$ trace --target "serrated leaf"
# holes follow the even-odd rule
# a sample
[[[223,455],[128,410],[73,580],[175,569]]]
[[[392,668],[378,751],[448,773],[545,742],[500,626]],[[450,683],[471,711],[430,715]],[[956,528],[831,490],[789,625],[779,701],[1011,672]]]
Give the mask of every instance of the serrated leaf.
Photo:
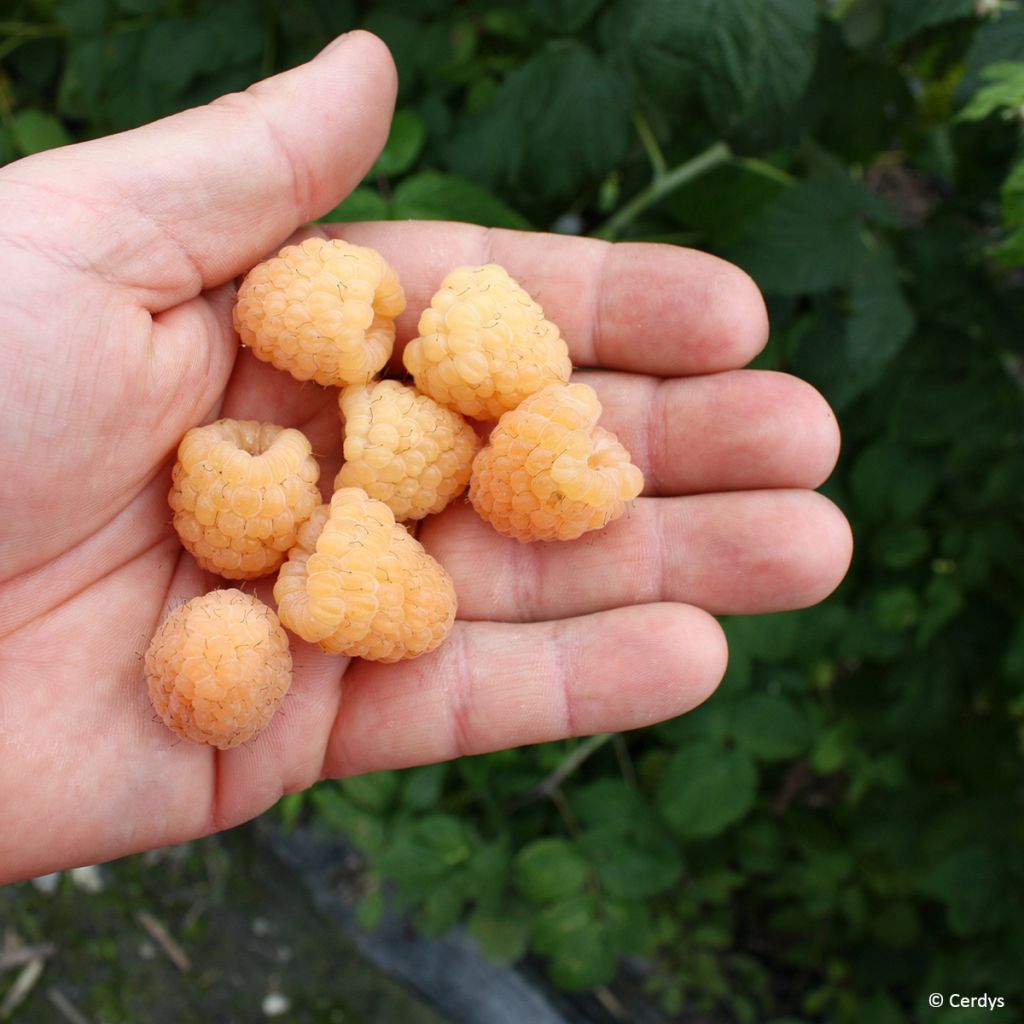
[[[491,187],[506,188],[543,199],[573,198],[584,183],[604,177],[623,156],[631,136],[630,81],[612,65],[601,60],[588,50],[578,46],[571,49],[540,53],[516,69],[502,84],[493,105],[466,120],[447,151],[454,171]]]
[[[696,88],[700,93],[711,117],[721,132],[748,131],[759,137],[777,135],[786,129],[813,71],[816,45],[817,15],[813,0],[690,0],[684,4],[673,0],[640,0],[634,7],[630,39],[636,73],[665,96],[677,99]]]
[[[392,205],[392,216],[398,219],[439,219],[461,221],[496,227],[527,229],[530,223],[482,187],[456,175],[429,170],[419,173],[402,181],[395,190]]]
[[[998,17],[989,18],[974,32],[970,47],[964,59],[965,67],[964,76],[958,89],[959,94],[965,97],[973,94],[981,85],[985,69],[998,62],[1007,61],[1017,62],[1024,61],[1024,9],[1017,7],[1001,11]]]
[[[754,761],[744,750],[724,748],[715,744],[701,743],[673,754],[657,792],[657,807],[676,834],[689,838],[703,838],[716,835],[745,815],[753,805],[756,796],[758,775]]]
[[[41,110],[30,108],[17,111],[13,116],[10,123],[10,131],[17,150],[21,155],[28,155],[69,144],[72,140],[62,122],[51,114]]]
[[[864,254],[853,280],[849,295],[850,310],[846,323],[846,350],[850,365],[857,371],[859,384],[865,388],[876,380],[881,371],[899,352],[914,330],[915,316],[903,293],[898,276],[898,268],[892,252],[887,248],[879,248]]]
[[[520,850],[515,860],[514,875],[516,886],[526,899],[536,903],[545,903],[570,896],[580,891],[585,885],[590,872],[590,866],[569,841],[556,837],[548,837],[533,841]]]
[[[876,209],[875,199],[859,184],[853,181],[809,180],[794,186],[767,207],[762,215],[750,224],[743,239],[731,252],[732,258],[751,273],[765,291],[781,295],[791,295],[820,292],[843,285],[851,280],[861,260],[864,249],[861,234],[865,216]]]
[[[799,757],[807,750],[813,734],[811,722],[798,706],[784,696],[754,693],[746,695],[736,703],[734,718],[734,736],[739,747],[756,757],[765,760],[784,760]]]
[[[1000,109],[1018,109],[1024,106],[1024,62],[1012,61],[1001,61],[986,67],[981,73],[981,78],[990,83],[980,88],[970,101],[958,114],[955,121],[975,121],[984,119]]]
[[[388,138],[383,150],[371,169],[370,176],[377,175],[392,177],[402,174],[414,164],[423,148],[426,138],[426,127],[423,121],[413,110],[401,109],[394,114]]]

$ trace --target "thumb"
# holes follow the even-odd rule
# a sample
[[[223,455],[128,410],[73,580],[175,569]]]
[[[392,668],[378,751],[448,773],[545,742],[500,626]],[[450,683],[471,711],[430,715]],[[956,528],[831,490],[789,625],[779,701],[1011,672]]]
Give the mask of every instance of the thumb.
[[[78,217],[61,225],[66,247],[69,226],[89,265],[107,278],[134,285],[143,304],[156,313],[248,270],[301,225],[331,209],[361,180],[387,140],[397,87],[396,70],[386,45],[368,32],[357,31],[339,37],[312,61],[211,103],[125,133],[29,157],[0,171],[0,184],[19,184],[51,206],[54,187],[81,200]]]

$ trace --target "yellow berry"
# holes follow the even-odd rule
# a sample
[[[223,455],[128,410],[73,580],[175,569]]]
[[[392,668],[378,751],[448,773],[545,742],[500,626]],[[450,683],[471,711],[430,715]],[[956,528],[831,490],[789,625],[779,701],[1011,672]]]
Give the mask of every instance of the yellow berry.
[[[158,629],[144,657],[150,698],[155,710],[168,727],[184,739],[228,749],[248,740],[268,725],[290,686],[292,665],[287,636],[274,612],[255,598],[236,589],[214,591],[196,598],[172,611]]]
[[[543,309],[500,265],[490,264],[479,267],[459,267],[448,274],[419,320],[419,336],[404,349],[404,363],[419,390],[440,403],[476,419],[495,419],[547,384],[568,381],[572,369],[568,349],[556,326],[544,317]]]
[[[600,529],[625,512],[626,503],[640,495],[644,478],[614,434],[596,425],[602,409],[596,394],[587,384],[550,385],[523,401],[516,409],[504,414],[490,435],[489,442],[474,459],[469,498],[480,515],[501,533],[523,541],[572,540],[591,530]]]
[[[281,565],[289,548],[294,544],[299,526],[307,520],[321,500],[318,488],[319,467],[312,455],[310,443],[300,431],[260,422],[225,419],[188,431],[180,444],[168,500],[173,513],[173,524],[184,546],[204,569],[231,579],[250,579],[271,573]]]
[[[418,656],[439,646],[453,626],[456,608],[455,589],[447,573],[394,517],[389,507],[357,488],[343,488],[335,492],[329,505],[321,505],[299,532],[298,541],[281,570],[273,591],[282,623],[305,640],[318,644],[325,651],[387,662]]]
[[[259,358],[303,380],[313,379],[322,385],[341,385],[369,381],[386,363],[392,351],[395,334],[394,320],[405,308],[405,295],[395,272],[375,250],[338,240],[309,238],[300,245],[284,247],[276,256],[251,270],[241,284],[232,318],[242,341]]]

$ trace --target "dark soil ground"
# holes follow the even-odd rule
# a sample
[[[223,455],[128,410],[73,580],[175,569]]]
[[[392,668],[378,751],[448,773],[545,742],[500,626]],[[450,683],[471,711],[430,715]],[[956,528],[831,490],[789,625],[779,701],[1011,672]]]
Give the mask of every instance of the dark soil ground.
[[[364,958],[337,922],[315,909],[306,890],[250,827],[198,842],[127,858],[98,868],[0,888],[0,1021],[111,1024],[287,1021],[338,1024],[443,1024],[443,1018]]]

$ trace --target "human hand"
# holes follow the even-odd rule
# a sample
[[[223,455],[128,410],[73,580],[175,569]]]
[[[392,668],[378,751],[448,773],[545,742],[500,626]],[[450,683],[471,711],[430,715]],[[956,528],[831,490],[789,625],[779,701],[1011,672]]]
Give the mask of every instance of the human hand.
[[[404,766],[569,736],[638,727],[687,711],[710,695],[726,667],[725,637],[712,615],[775,611],[816,603],[839,583],[850,559],[850,532],[839,510],[813,491],[834,465],[839,440],[833,415],[812,388],[786,375],[742,370],[768,337],[764,304],[747,276],[719,260],[690,250],[491,230],[461,224],[396,222],[316,228],[379,249],[403,279],[410,306],[398,323],[400,343],[414,335],[417,317],[445,273],[455,265],[500,262],[541,302],[605,406],[602,425],[616,432],[646,474],[647,490],[623,519],[574,543],[528,546],[500,537],[460,501],[422,525],[418,536],[455,579],[461,616],[446,644],[430,655],[395,666],[348,660],[293,639],[294,687],[267,732],[228,752],[177,741],[153,715],[142,676],[141,654],[169,606],[221,583],[201,573],[173,535],[166,498],[174,449],[187,428],[225,415],[297,426],[311,438],[328,488],[341,459],[336,391],[298,383],[240,350],[230,322],[235,279],[359,183],[385,140],[395,95],[395,71],[384,45],[366,33],[352,33],[310,63],[210,105],[125,134],[27,158],[0,171],[0,270],[3,276],[0,516],[0,882],[200,836],[241,822],[322,777]]]

